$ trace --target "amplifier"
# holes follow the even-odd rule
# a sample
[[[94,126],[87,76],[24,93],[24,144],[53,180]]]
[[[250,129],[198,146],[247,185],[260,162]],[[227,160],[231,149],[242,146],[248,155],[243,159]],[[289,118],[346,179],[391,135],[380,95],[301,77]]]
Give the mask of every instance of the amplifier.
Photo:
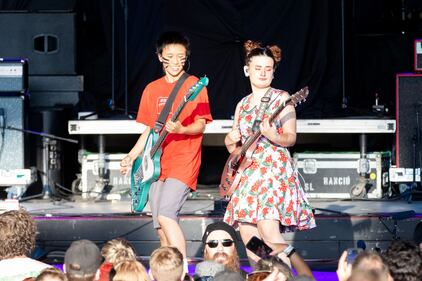
[[[82,159],[82,171],[81,184],[82,198],[96,197],[98,193],[102,191],[108,194],[129,194],[130,188],[130,174],[124,176],[120,174],[120,162],[127,154],[105,154],[104,163],[104,167],[105,173],[104,178],[108,182],[108,186],[103,190],[96,189],[96,185],[99,178],[99,169],[101,165],[99,157],[99,154],[85,154]]]
[[[8,59],[0,58],[0,93],[21,93],[23,94],[27,92],[28,88],[28,64],[26,60],[20,59],[21,60],[15,59]]]
[[[22,185],[25,186],[31,184],[34,180],[34,176],[31,170],[29,169],[14,169],[8,170],[4,169],[0,169],[0,186],[18,186]]]
[[[388,188],[388,170],[390,163],[391,153],[387,152],[383,153],[379,152],[367,153],[367,160],[361,161],[359,152],[345,153],[325,153],[320,152],[316,153],[295,153],[293,158],[299,174],[299,179],[309,198],[351,198],[351,192],[353,187],[359,183],[360,176],[360,172],[365,172],[367,175],[366,198],[381,198],[387,192],[383,189]]]
[[[414,42],[414,70],[417,71],[422,71],[422,39],[416,39]]]

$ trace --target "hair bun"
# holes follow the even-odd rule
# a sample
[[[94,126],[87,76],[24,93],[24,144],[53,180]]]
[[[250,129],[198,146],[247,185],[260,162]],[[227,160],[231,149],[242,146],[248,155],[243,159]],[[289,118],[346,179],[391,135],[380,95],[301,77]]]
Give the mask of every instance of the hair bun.
[[[268,46],[266,47],[270,50],[274,57],[275,62],[278,63],[280,62],[282,57],[281,50],[277,45],[271,45],[273,46]]]
[[[251,51],[257,48],[261,48],[261,43],[256,41],[248,40],[244,43],[244,47],[246,54],[247,57]]]

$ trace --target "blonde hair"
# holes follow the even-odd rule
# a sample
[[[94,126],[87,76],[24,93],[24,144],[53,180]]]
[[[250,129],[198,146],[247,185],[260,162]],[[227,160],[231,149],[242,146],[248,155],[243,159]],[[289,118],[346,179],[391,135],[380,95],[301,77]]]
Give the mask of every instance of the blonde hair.
[[[128,281],[126,280],[135,281],[150,281],[150,279],[144,266],[139,262],[135,260],[126,260],[116,265],[115,269],[116,273],[114,276],[112,280],[115,281]]]
[[[245,60],[245,64],[248,65],[252,58],[256,56],[266,56],[271,57],[274,61],[274,68],[278,65],[281,60],[282,56],[281,50],[277,45],[265,46],[265,47],[259,42],[249,40],[244,43],[244,48],[246,57]]]
[[[119,238],[108,241],[101,249],[101,254],[104,258],[106,262],[110,262],[111,264],[115,265],[126,260],[136,260],[136,256],[135,252],[131,246],[126,240]]]
[[[153,252],[150,259],[150,268],[153,278],[157,281],[180,281],[183,273],[183,256],[177,248],[173,247],[160,247]]]
[[[48,267],[41,271],[41,273],[36,277],[35,281],[45,281],[54,279],[58,279],[62,281],[68,281],[68,279],[65,273],[64,273],[58,269],[53,267]]]

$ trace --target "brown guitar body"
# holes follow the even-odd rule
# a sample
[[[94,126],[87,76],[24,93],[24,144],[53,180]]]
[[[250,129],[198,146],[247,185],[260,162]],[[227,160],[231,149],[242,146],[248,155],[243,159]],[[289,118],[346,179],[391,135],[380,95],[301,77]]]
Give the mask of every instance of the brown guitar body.
[[[230,155],[225,165],[224,169],[222,173],[220,184],[220,195],[224,197],[230,197],[238,186],[242,175],[245,169],[249,167],[252,163],[252,155],[256,148],[257,142],[255,141],[248,149],[244,155],[242,155],[242,147],[236,148]]]
[[[245,169],[249,167],[252,163],[252,156],[257,146],[257,142],[262,133],[259,130],[250,136],[242,146],[236,148],[230,155],[226,163],[221,177],[220,186],[220,195],[224,197],[230,197],[238,186],[242,175]],[[278,107],[268,119],[272,123],[279,113],[284,109],[286,105],[295,105],[305,100],[308,95],[309,91],[308,87],[304,87],[286,100],[283,104]]]

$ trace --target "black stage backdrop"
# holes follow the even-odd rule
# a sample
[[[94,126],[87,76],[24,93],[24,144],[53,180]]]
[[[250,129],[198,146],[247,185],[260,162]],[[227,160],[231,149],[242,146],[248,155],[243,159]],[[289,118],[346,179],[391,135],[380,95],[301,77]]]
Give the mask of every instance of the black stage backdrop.
[[[189,72],[197,76],[207,75],[210,79],[208,89],[213,116],[217,119],[227,119],[232,116],[236,103],[250,91],[248,80],[243,75],[243,42],[248,39],[260,41],[265,44],[278,44],[283,50],[283,59],[275,74],[273,86],[293,93],[307,84],[311,90],[308,101],[297,109],[300,118],[321,118],[371,114],[375,93],[381,94],[381,101],[389,106],[392,114],[395,91],[394,83],[396,72],[412,71],[413,59],[413,40],[421,35],[421,1],[367,0],[282,0],[64,0],[60,1],[50,0],[0,0],[0,10],[24,10],[34,12],[65,10],[77,12],[77,74],[84,75],[85,91],[81,96],[78,110],[95,109],[104,116],[110,116],[111,109],[136,112],[143,88],[151,81],[161,76],[162,71],[155,54],[154,43],[160,33],[167,30],[180,30],[190,38],[192,47]],[[125,6],[127,10],[127,97],[125,93]],[[115,33],[114,51],[112,47],[113,29]],[[112,77],[112,53],[115,57]],[[111,91],[113,78],[115,83],[115,91]],[[112,26],[112,10],[116,18]],[[113,108],[110,101],[114,101]]]
[[[318,5],[310,1],[252,1],[248,0],[226,1],[219,0],[209,1],[160,1],[128,1],[128,88],[128,111],[136,111],[142,91],[146,84],[162,75],[162,71],[155,54],[154,43],[158,35],[165,30],[180,30],[190,38],[192,47],[189,72],[197,76],[207,75],[211,80],[208,88],[211,107],[214,118],[219,119],[231,118],[237,102],[251,90],[248,81],[243,74],[243,41],[250,39],[259,41],[266,45],[277,44],[283,49],[283,60],[275,74],[274,87],[284,89],[291,93],[308,84],[312,92],[302,111],[314,116],[333,115],[341,108],[341,29],[340,20],[341,12],[339,2],[333,1],[318,1]],[[96,85],[87,85],[98,101],[106,103],[110,96],[110,71],[103,71],[110,68],[111,39],[109,31],[104,27],[102,35],[87,31],[83,42],[91,42],[80,49],[89,48],[92,52],[85,52],[88,56],[81,60],[81,70],[85,75],[87,81],[97,81]],[[116,88],[115,97],[116,105],[120,108],[125,107],[124,74],[124,7],[121,2],[116,2],[115,8],[116,52]],[[102,20],[101,24],[111,30],[110,1],[81,1],[78,8]],[[93,67],[93,58],[103,54],[103,59],[94,61],[99,67]],[[87,26],[80,29],[88,29],[90,22],[82,22]]]

